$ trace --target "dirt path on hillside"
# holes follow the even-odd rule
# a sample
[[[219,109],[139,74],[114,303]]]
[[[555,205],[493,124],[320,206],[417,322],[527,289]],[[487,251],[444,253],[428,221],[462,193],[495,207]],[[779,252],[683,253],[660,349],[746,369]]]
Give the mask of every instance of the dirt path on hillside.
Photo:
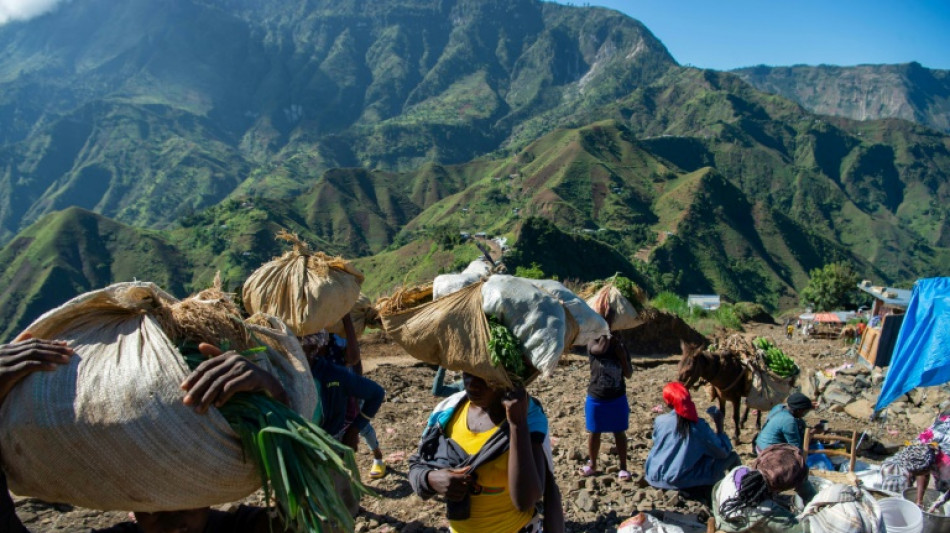
[[[681,499],[676,493],[649,488],[642,480],[642,468],[651,444],[652,420],[662,408],[661,388],[676,375],[676,357],[661,356],[638,359],[634,377],[627,384],[632,413],[628,436],[630,443],[630,467],[635,480],[623,484],[616,481],[617,461],[610,453],[613,439],[605,436],[601,456],[602,474],[586,479],[576,474],[586,458],[586,437],[584,421],[584,398],[589,372],[585,357],[566,355],[553,378],[538,380],[529,390],[542,402],[550,421],[557,480],[562,491],[569,532],[609,531],[637,511],[656,509],[695,524],[700,505]],[[406,458],[415,450],[427,416],[439,400],[429,395],[434,369],[417,362],[379,333],[362,340],[365,374],[387,388],[387,399],[373,423],[389,466],[389,475],[381,480],[368,482],[382,497],[364,499],[355,531],[445,531],[444,504],[437,500],[424,501],[413,495],[408,483]],[[87,531],[91,527],[103,527],[126,519],[126,513],[94,511],[18,498],[18,512],[34,531]],[[786,340],[780,326],[757,325],[749,327],[749,334],[769,336],[805,369],[834,367],[849,362],[844,345],[834,341]],[[903,439],[912,437],[918,429],[899,424],[881,424],[855,420],[842,413],[819,412],[808,415],[809,423],[828,418],[833,428],[869,430],[869,438]],[[754,431],[751,420],[736,446],[745,461],[752,459],[750,441]],[[363,445],[357,455],[361,470],[368,471],[372,457]],[[696,391],[693,396],[701,413],[710,405],[705,391]],[[732,420],[727,412],[726,431],[731,436]],[[244,501],[260,504],[259,494]]]

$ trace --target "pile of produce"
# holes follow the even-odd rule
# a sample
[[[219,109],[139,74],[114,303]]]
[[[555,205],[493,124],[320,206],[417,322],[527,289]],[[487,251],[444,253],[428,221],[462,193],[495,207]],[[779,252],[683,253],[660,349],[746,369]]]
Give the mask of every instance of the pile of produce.
[[[800,370],[794,361],[786,355],[783,351],[773,344],[770,340],[763,337],[758,337],[753,342],[754,346],[758,349],[769,370],[779,376],[785,378],[793,376],[798,374]]]

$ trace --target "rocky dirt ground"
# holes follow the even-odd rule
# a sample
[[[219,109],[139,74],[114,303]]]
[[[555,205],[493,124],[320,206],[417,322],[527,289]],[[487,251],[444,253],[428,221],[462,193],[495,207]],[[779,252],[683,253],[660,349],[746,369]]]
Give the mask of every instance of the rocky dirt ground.
[[[577,474],[586,459],[586,439],[583,404],[589,372],[585,357],[574,355],[565,356],[555,376],[533,383],[528,392],[540,399],[550,420],[557,479],[562,492],[569,531],[612,531],[623,520],[644,509],[665,513],[667,519],[697,525],[697,515],[704,511],[700,504],[683,499],[675,492],[652,489],[642,479],[642,467],[651,445],[652,421],[661,408],[661,388],[676,377],[676,354],[635,358],[635,375],[627,384],[632,413],[629,432],[631,482],[616,481],[617,461],[612,452],[612,438],[605,435],[600,462],[602,474],[587,479]],[[364,498],[356,531],[445,531],[444,504],[436,500],[424,501],[413,495],[407,480],[407,458],[414,451],[427,416],[438,400],[429,394],[434,370],[413,360],[397,346],[378,334],[368,336],[362,344],[366,374],[387,389],[387,399],[374,422],[389,468],[386,478],[368,482],[378,493],[380,498]],[[863,459],[871,462],[882,457],[874,454],[914,436],[921,428],[907,417],[894,415],[884,422],[853,418],[840,408],[816,410],[807,417],[810,424],[824,418],[832,428],[865,431]],[[19,514],[33,531],[85,531],[127,520],[127,512],[103,512],[49,504],[26,498],[16,498]],[[768,336],[799,363],[805,373],[816,369],[835,368],[854,361],[841,341],[786,339],[780,326],[752,325],[746,331],[751,334]],[[745,461],[752,459],[750,441],[755,431],[751,419],[736,446]],[[711,404],[704,389],[693,393],[700,413]],[[364,445],[357,456],[362,470],[367,472],[372,459]],[[732,436],[731,406],[727,412],[726,431]],[[251,503],[261,502],[259,494],[245,500]],[[932,409],[935,416],[937,407],[925,405],[917,409]]]

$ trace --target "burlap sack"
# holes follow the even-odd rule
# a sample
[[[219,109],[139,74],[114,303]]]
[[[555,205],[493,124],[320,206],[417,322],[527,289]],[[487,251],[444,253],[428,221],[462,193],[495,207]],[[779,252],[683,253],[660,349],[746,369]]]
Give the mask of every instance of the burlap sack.
[[[358,339],[362,336],[368,324],[373,324],[378,321],[376,311],[371,300],[365,294],[360,293],[359,298],[351,309],[349,314],[354,327],[355,333]],[[342,319],[327,329],[329,332],[345,338],[345,331]]]
[[[467,372],[482,378],[492,387],[509,389],[512,385],[504,370],[492,366],[487,348],[489,337],[488,323],[482,307],[481,283],[476,283],[435,301],[402,310],[394,310],[392,306],[383,306],[379,308],[383,325],[388,335],[411,355],[421,361],[445,367],[450,370]]]
[[[627,298],[622,295],[618,289],[611,284],[608,284],[603,287],[592,297],[587,300],[587,304],[596,312],[605,318],[609,309],[614,310],[614,318],[610,326],[610,331],[617,331],[635,328],[644,322],[635,307]]]
[[[343,318],[352,308],[359,298],[363,275],[345,260],[309,250],[306,244],[292,236],[283,233],[278,237],[293,241],[294,248],[259,268],[249,276],[244,285],[242,295],[245,308],[251,314],[260,312],[276,316],[288,324],[297,336],[308,335],[332,326]]]
[[[151,283],[119,283],[75,298],[42,316],[27,328],[35,337],[66,340],[76,353],[69,364],[50,372],[38,372],[27,377],[12,390],[0,408],[0,453],[11,490],[16,494],[97,509],[151,511],[190,509],[239,500],[259,488],[262,480],[249,459],[245,459],[240,440],[215,408],[203,415],[184,405],[181,384],[190,371],[160,324],[163,311],[176,300]],[[271,328],[250,327],[252,334],[270,349],[257,355],[282,382],[291,396],[291,405],[305,417],[311,416],[316,405],[316,390],[302,351],[289,331],[270,318]],[[190,299],[196,306],[215,302]],[[230,324],[206,325],[226,329]]]
[[[746,361],[747,372],[751,380],[750,390],[746,399],[748,407],[766,412],[776,405],[784,402],[794,388],[797,374],[786,378],[781,377],[768,369],[758,355],[754,362]]]

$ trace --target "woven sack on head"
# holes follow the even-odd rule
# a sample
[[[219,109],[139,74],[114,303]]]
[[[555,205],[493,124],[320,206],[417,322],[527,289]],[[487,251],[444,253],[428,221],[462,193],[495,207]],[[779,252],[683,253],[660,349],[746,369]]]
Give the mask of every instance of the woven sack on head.
[[[240,440],[215,408],[203,415],[184,405],[181,384],[190,371],[166,330],[207,335],[208,340],[231,334],[236,345],[256,337],[269,349],[256,355],[260,362],[267,362],[291,396],[291,406],[307,417],[316,407],[316,389],[296,340],[278,327],[244,332],[239,321],[214,321],[221,300],[208,292],[180,303],[151,283],[121,283],[80,296],[40,317],[26,329],[36,337],[67,341],[77,354],[63,368],[29,375],[12,390],[0,408],[0,453],[11,490],[20,495],[104,510],[156,511],[189,509],[239,500],[259,488],[262,481],[250,459],[246,459]],[[200,320],[181,319],[181,313]]]
[[[533,285],[530,280],[507,275],[494,275],[481,285],[481,289],[484,313],[494,316],[514,333],[519,340],[525,355],[533,366],[546,377],[556,368],[558,361],[565,350],[566,327],[565,308],[557,298]]]
[[[357,338],[361,337],[368,324],[372,324],[377,321],[375,308],[369,298],[365,294],[360,293],[359,297],[351,309],[349,313]],[[330,332],[345,338],[345,331],[342,319],[326,330]]]
[[[613,310],[614,314],[613,321],[610,325],[610,331],[618,331],[635,328],[644,322],[636,308],[627,298],[622,295],[618,289],[611,284],[607,284],[603,287],[593,296],[587,300],[587,304],[602,317],[606,317],[608,310]]]
[[[491,386],[497,388],[511,388],[512,384],[503,369],[492,366],[488,351],[489,329],[482,305],[482,282],[464,288],[441,299],[409,308],[397,308],[391,299],[378,307],[384,328],[389,336],[412,356],[426,363],[442,366],[450,370],[467,372],[483,379]]]
[[[764,361],[759,355],[754,362],[746,362],[747,372],[751,378],[750,390],[746,399],[748,407],[762,411],[768,411],[773,407],[785,401],[794,388],[797,374],[786,378],[780,376],[769,370]]]
[[[605,319],[595,311],[583,300],[558,281],[552,280],[528,280],[534,285],[556,297],[562,302],[566,310],[576,322],[579,329],[573,341],[567,345],[566,349],[574,345],[585,345],[601,336],[609,334],[609,327]]]
[[[332,326],[351,310],[359,297],[363,276],[356,268],[341,258],[311,251],[305,243],[286,233],[282,233],[277,237],[293,241],[294,248],[257,269],[245,281],[242,294],[245,307],[250,314],[261,312],[275,316],[287,323],[297,336],[304,336]]]
[[[378,320],[382,321],[382,315],[390,315],[400,311],[414,308],[433,301],[433,285],[431,283],[409,288],[401,288],[395,291],[393,295],[381,297],[375,302],[374,306]]]

